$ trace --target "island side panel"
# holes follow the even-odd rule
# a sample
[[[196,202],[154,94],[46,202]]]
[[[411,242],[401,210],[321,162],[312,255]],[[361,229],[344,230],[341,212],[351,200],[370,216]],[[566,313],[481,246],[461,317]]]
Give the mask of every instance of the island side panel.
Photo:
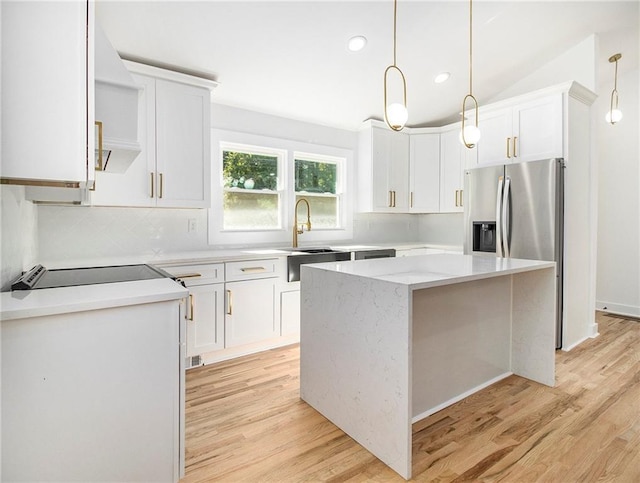
[[[515,374],[549,386],[555,386],[555,325],[556,303],[556,273],[555,268],[548,268],[513,275],[513,286],[512,355],[512,369]]]
[[[303,265],[301,280],[301,339],[300,346],[301,398],[321,413],[381,460],[406,479],[411,478],[411,346],[409,342],[411,335],[409,289],[405,286]]]
[[[511,374],[510,363],[511,317],[511,284],[510,275],[413,291],[413,413],[414,421],[422,419],[497,381]]]

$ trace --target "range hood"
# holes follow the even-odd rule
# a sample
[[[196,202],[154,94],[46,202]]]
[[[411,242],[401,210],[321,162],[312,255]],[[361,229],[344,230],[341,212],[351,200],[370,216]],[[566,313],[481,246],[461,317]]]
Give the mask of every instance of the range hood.
[[[96,138],[96,170],[117,173],[124,173],[139,154],[141,149],[138,138],[138,98],[141,87],[136,84],[117,53],[98,24],[96,22],[95,29],[95,118],[98,132]]]

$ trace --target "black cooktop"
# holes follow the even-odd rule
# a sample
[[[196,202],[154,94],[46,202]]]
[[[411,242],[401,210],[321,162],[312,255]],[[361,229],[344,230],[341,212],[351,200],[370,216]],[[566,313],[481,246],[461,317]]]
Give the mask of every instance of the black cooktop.
[[[43,265],[37,265],[30,270],[26,272],[12,283],[11,290],[26,290],[87,285],[164,278],[174,278],[172,275],[156,267],[145,264],[111,266],[47,270]]]

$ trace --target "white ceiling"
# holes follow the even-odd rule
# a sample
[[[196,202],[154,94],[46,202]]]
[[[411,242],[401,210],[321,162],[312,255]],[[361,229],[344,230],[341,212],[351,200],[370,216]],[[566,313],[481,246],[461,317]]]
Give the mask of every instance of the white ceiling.
[[[212,78],[220,82],[214,93],[215,102],[313,123],[355,130],[366,118],[383,116],[383,76],[385,68],[393,62],[393,0],[330,1],[165,1],[119,2],[108,0],[96,0],[97,20],[121,56]],[[639,1],[491,1],[475,0],[474,5],[474,93],[480,102],[495,98],[504,90],[595,33],[600,40],[597,67],[600,82],[613,82],[613,71],[607,57],[619,51],[624,55],[618,65],[620,74],[639,67],[638,33],[640,22]],[[409,126],[437,125],[457,119],[463,96],[468,93],[468,2],[462,0],[418,1],[398,0],[397,64],[406,76],[408,88]],[[355,34],[368,37],[368,45],[359,54],[346,51],[347,40]],[[453,74],[448,82],[436,86],[431,79],[442,70]]]

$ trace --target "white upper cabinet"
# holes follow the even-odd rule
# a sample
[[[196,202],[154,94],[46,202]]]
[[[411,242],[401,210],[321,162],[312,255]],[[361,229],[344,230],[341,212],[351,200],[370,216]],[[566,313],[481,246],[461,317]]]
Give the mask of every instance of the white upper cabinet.
[[[562,92],[554,94],[519,102],[515,105],[496,109],[490,108],[486,110],[481,109],[479,117],[479,125],[481,132],[481,138],[477,145],[479,165],[486,165],[532,161],[546,158],[563,157],[563,131]]]
[[[136,206],[192,208],[210,208],[211,184],[210,110],[210,91],[216,84],[210,81],[130,62],[124,62],[133,73],[134,80],[142,87],[139,99],[138,133],[142,151],[124,174],[99,172],[97,176],[96,189],[92,194],[92,204],[111,206]]]
[[[75,1],[71,2],[2,2],[1,30],[2,58],[2,149],[0,175],[3,183],[60,187],[83,188],[92,186],[94,177],[93,52],[93,2]]]
[[[359,136],[359,159],[358,192],[361,211],[386,212],[407,212],[409,208],[409,135],[402,132],[396,132],[384,127],[382,123],[375,121],[367,121]]]
[[[440,136],[439,132],[427,133],[420,133],[412,132],[410,136],[410,159],[409,182],[410,186],[409,203],[409,212],[414,213],[436,213],[440,211]]]
[[[457,126],[442,132],[440,136],[440,148],[441,152],[440,163],[440,212],[463,212],[462,198],[463,192],[463,175],[465,164],[466,149],[459,139],[460,127]]]

